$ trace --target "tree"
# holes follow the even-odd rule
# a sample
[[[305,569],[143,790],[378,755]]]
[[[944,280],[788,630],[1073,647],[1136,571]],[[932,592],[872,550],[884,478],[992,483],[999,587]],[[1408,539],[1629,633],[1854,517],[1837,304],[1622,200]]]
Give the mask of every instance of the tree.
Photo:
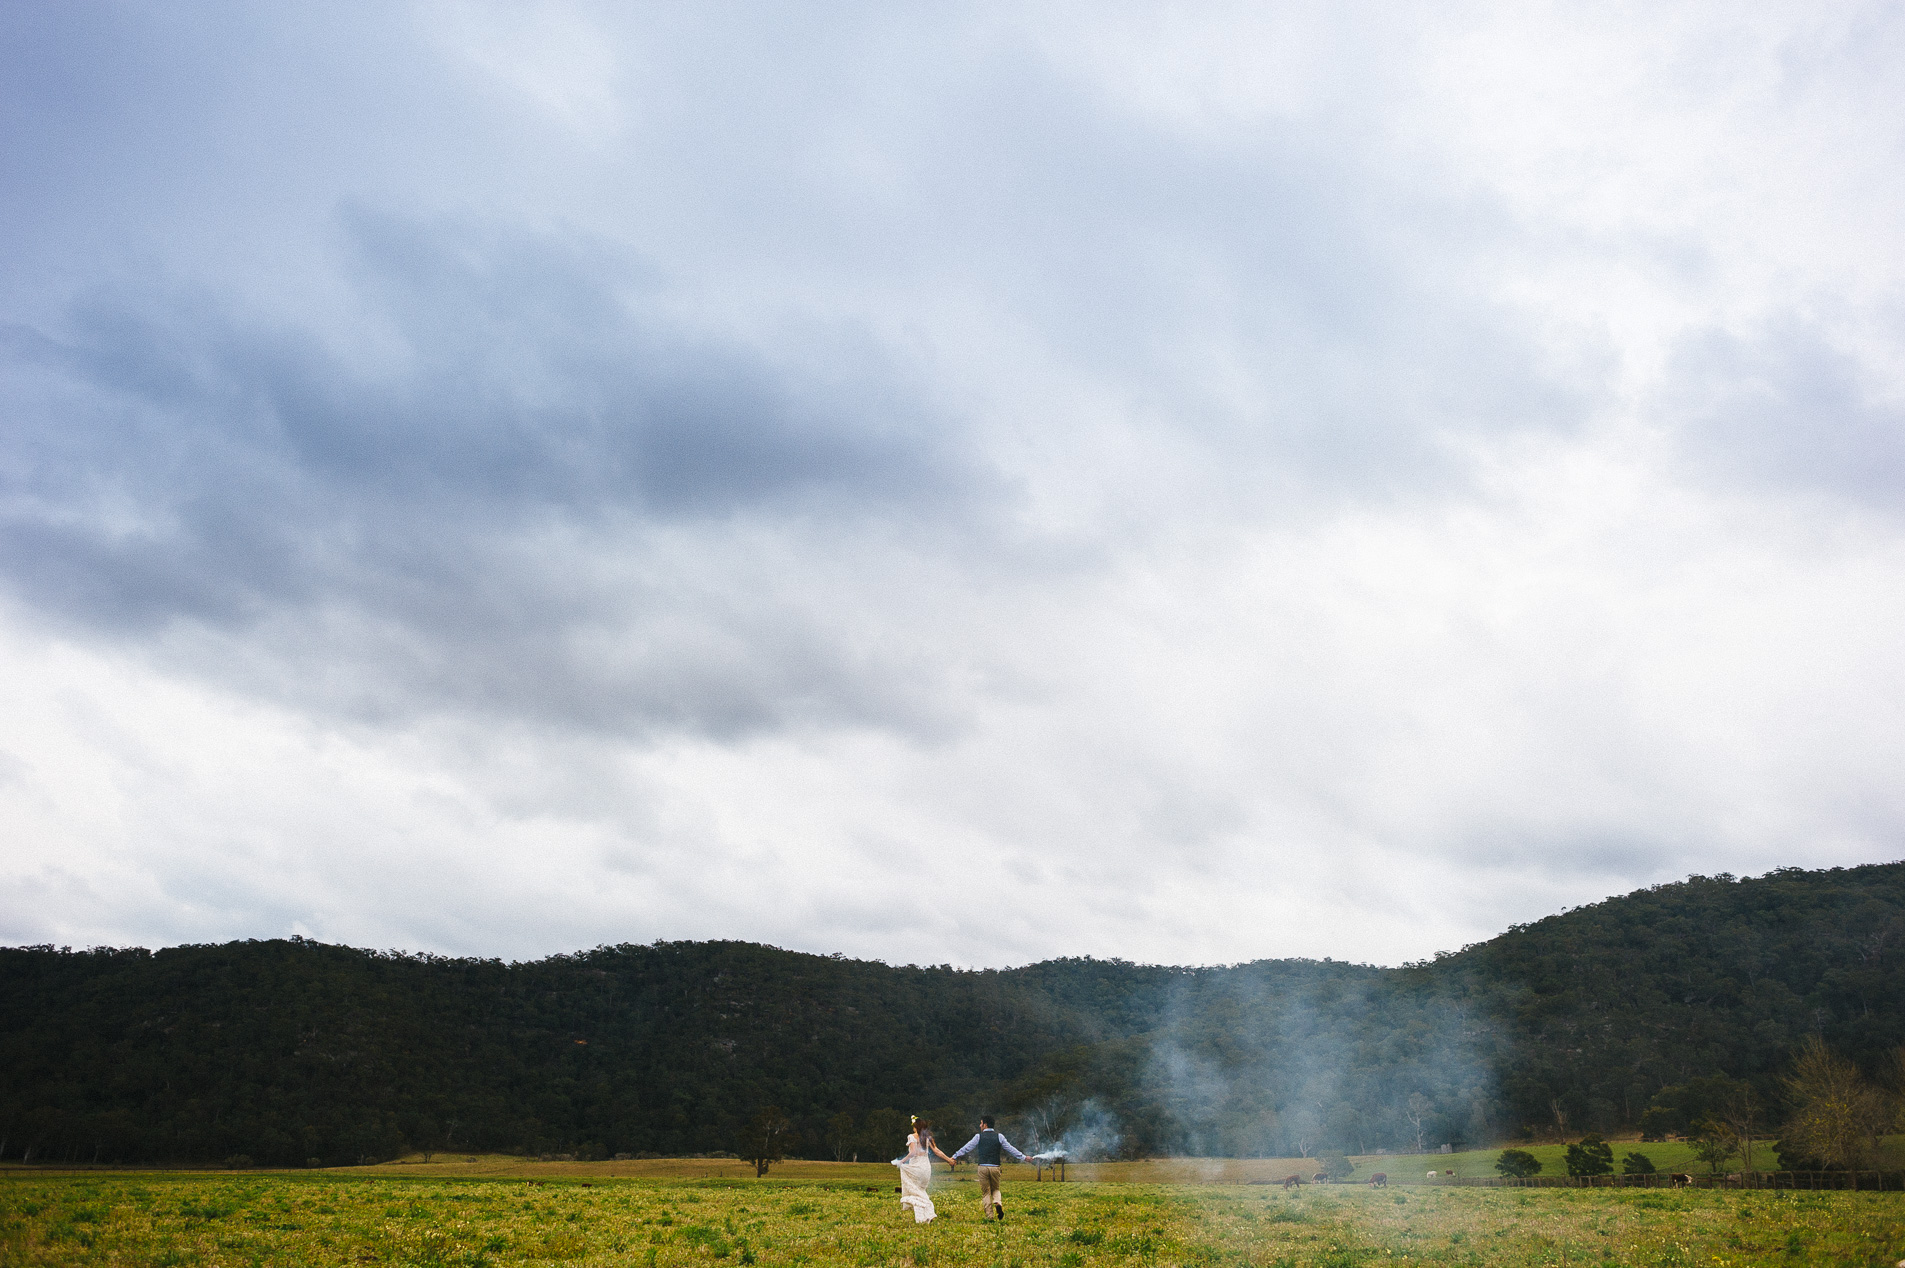
[[[782,1160],[787,1139],[792,1130],[792,1123],[778,1106],[768,1106],[757,1111],[743,1130],[741,1156],[753,1162],[756,1167],[757,1178],[766,1174],[772,1163]]]
[[[1506,1177],[1521,1178],[1530,1177],[1538,1174],[1543,1170],[1541,1161],[1527,1151],[1510,1149],[1503,1151],[1495,1164],[1496,1171]]]
[[[1348,1178],[1354,1171],[1353,1164],[1341,1152],[1328,1152],[1319,1155],[1318,1160],[1325,1174],[1333,1181],[1339,1181]]]
[[[1433,1103],[1421,1093],[1412,1093],[1408,1100],[1404,1115],[1405,1119],[1412,1127],[1415,1137],[1418,1154],[1427,1153],[1424,1134],[1425,1124],[1433,1113]]]
[[[854,1151],[855,1122],[850,1112],[842,1111],[829,1118],[827,1129],[826,1142],[836,1161],[845,1162]]]
[[[1901,1046],[1892,1053],[1888,1061],[1893,1086],[1893,1113],[1892,1130],[1905,1132],[1905,1046]]]
[[[1664,1106],[1654,1105],[1643,1111],[1638,1124],[1642,1142],[1658,1142],[1667,1140],[1670,1136],[1681,1134],[1685,1129],[1684,1117],[1679,1110]]]
[[[1309,1158],[1320,1133],[1319,1117],[1311,1110],[1304,1107],[1289,1116],[1289,1139],[1300,1157]]]
[[[1792,1108],[1780,1140],[1781,1154],[1817,1161],[1825,1170],[1853,1169],[1868,1161],[1875,1149],[1877,1137],[1888,1116],[1884,1097],[1867,1083],[1855,1065],[1831,1052],[1816,1034],[1802,1044],[1792,1072],[1783,1082]]]
[[[1730,1105],[1751,1104],[1751,1087],[1722,1073],[1690,1078],[1679,1084],[1663,1087],[1651,1097],[1649,1107],[1640,1115],[1639,1124],[1644,1140],[1664,1140],[1674,1136],[1692,1136],[1701,1120],[1722,1121]]]
[[[1731,1152],[1741,1155],[1743,1170],[1751,1170],[1755,1133],[1759,1125],[1760,1105],[1751,1087],[1743,1082],[1734,1085],[1723,1098],[1719,1110],[1711,1119],[1715,1126],[1726,1134],[1732,1147]]]
[[[1625,1154],[1622,1161],[1622,1175],[1648,1175],[1655,1174],[1657,1169],[1652,1161],[1647,1155],[1636,1151]]]
[[[903,1149],[906,1119],[866,1129],[870,1109],[962,1107],[935,1119],[951,1144],[971,1108],[1095,1107],[1100,1153],[1292,1153],[1393,1144],[1409,1150],[1459,1134],[1480,1142],[1506,1126],[1571,1124],[1561,1141],[1645,1115],[1650,1135],[1720,1114],[1709,1071],[1752,1074],[1762,1107],[1756,1135],[1775,1136],[1792,1105],[1779,1083],[1809,1029],[1876,1084],[1905,1039],[1905,953],[1870,941],[1873,930],[1905,929],[1905,862],[1871,867],[1670,884],[1545,919],[1424,965],[1390,970],[1331,961],[1271,961],[1191,970],[1072,958],[1000,972],[890,966],[726,942],[631,944],[519,963],[405,955],[286,940],[119,951],[0,947],[0,1157],[145,1162],[219,1159],[243,1151],[269,1167],[387,1157],[414,1144],[443,1151],[684,1153],[731,1149],[754,1107],[774,1102],[807,1134],[791,1134],[785,1152],[831,1158],[828,1119],[846,1108],[861,1125],[849,1155],[887,1160]],[[1434,1103],[1417,1136],[1402,1116],[1412,1090]],[[1013,1035],[979,1054],[945,1036]]]
[[[1567,1147],[1565,1158],[1567,1173],[1571,1176],[1594,1176],[1611,1174],[1613,1169],[1612,1147],[1597,1134],[1590,1134]]]
[[[1365,1152],[1366,1130],[1362,1114],[1352,1103],[1340,1101],[1330,1109],[1326,1117],[1325,1132],[1345,1153],[1353,1147],[1358,1153]]]
[[[904,1112],[886,1106],[868,1112],[863,1119],[858,1136],[857,1152],[868,1161],[888,1160],[903,1154],[906,1149],[905,1139],[909,1130],[909,1116]]]
[[[1723,1125],[1708,1119],[1696,1124],[1692,1137],[1695,1155],[1714,1173],[1720,1171],[1727,1159],[1737,1151],[1732,1133]]]

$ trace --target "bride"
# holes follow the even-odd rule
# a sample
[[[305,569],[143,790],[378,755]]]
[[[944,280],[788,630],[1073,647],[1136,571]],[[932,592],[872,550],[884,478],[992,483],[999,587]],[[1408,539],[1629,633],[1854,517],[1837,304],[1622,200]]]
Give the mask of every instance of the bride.
[[[911,1118],[914,1133],[907,1137],[907,1155],[893,1161],[901,1173],[901,1206],[912,1209],[916,1224],[934,1220],[936,1212],[929,1194],[933,1154],[954,1166],[954,1160],[938,1148],[928,1123],[921,1121],[916,1115]]]

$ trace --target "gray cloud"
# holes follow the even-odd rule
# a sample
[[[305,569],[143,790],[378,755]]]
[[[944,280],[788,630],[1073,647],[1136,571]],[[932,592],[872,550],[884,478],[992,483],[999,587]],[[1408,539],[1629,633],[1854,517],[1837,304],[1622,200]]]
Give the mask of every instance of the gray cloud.
[[[1664,414],[1677,420],[1687,462],[1706,477],[1840,499],[1893,511],[1905,508],[1905,405],[1874,382],[1871,369],[1857,356],[1838,346],[1820,326],[1793,318],[1747,338],[1712,329],[1687,337],[1679,351]],[[1886,332],[1895,343],[1900,330]]]
[[[294,660],[360,655],[381,689],[408,679],[412,699],[462,695],[463,703],[569,717],[584,725],[745,727],[817,697],[869,695],[824,637],[757,591],[753,610],[719,611],[728,579],[708,578],[714,602],[685,593],[691,578],[604,577],[592,556],[649,550],[648,532],[821,519],[843,538],[874,530],[899,537],[958,528],[1002,492],[998,478],[958,451],[952,425],[858,350],[853,396],[785,369],[730,339],[691,333],[640,306],[647,283],[610,253],[560,241],[437,229],[354,211],[348,219],[365,323],[384,332],[377,365],[354,368],[313,333],[246,320],[205,297],[93,295],[70,316],[70,334],[14,328],[12,368],[39,400],[18,413],[4,553],[14,590],[44,612],[127,638],[151,637],[181,623],[270,646]],[[607,622],[634,636],[662,608],[698,627],[681,633],[704,643],[634,666],[574,644]],[[324,640],[286,638],[282,626],[326,625]],[[487,702],[453,685],[481,682]]]
[[[1718,5],[1672,24],[1401,9],[1160,14],[1144,7],[940,13],[549,5],[18,8],[0,18],[0,223],[0,650],[0,747],[27,760],[0,788],[13,839],[48,842],[0,874],[49,938],[283,932],[525,955],[592,939],[751,935],[826,951],[985,962],[1063,952],[1235,960],[1288,952],[1402,959],[1679,871],[1869,860],[1895,848],[1896,653],[1898,497],[1893,47],[1905,28],[1879,7],[1743,29]],[[940,903],[915,920],[922,894],[967,894],[974,876],[999,877],[1000,911]],[[447,913],[416,877],[468,868]],[[383,843],[336,862],[338,840]]]

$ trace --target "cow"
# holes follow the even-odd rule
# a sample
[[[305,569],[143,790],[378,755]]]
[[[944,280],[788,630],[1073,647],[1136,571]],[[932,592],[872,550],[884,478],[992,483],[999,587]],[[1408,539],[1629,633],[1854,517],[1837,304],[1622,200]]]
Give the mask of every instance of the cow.
[[[1329,1173],[1322,1171],[1317,1171],[1312,1177],[1312,1182],[1318,1184],[1328,1183],[1330,1180]]]
[[[1387,1178],[1386,1173],[1378,1172],[1371,1176],[1368,1181],[1369,1187],[1383,1188],[1387,1188]]]
[[[1291,1174],[1283,1180],[1283,1188],[1287,1191],[1294,1189],[1303,1183],[1302,1177],[1298,1174]]]
[[[1672,1186],[1676,1188],[1691,1186],[1693,1178],[1691,1174],[1683,1173],[1672,1173],[1669,1177]]]

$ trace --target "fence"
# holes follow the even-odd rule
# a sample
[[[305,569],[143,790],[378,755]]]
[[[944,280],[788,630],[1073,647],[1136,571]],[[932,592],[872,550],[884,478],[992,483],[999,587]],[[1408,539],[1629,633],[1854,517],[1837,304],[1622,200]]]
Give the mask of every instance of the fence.
[[[1695,1188],[1905,1191],[1905,1171],[1862,1171],[1760,1171],[1725,1174],[1690,1174],[1686,1186]],[[1438,1177],[1417,1183],[1466,1187],[1610,1188],[1678,1188],[1672,1172],[1641,1175],[1501,1177]]]

